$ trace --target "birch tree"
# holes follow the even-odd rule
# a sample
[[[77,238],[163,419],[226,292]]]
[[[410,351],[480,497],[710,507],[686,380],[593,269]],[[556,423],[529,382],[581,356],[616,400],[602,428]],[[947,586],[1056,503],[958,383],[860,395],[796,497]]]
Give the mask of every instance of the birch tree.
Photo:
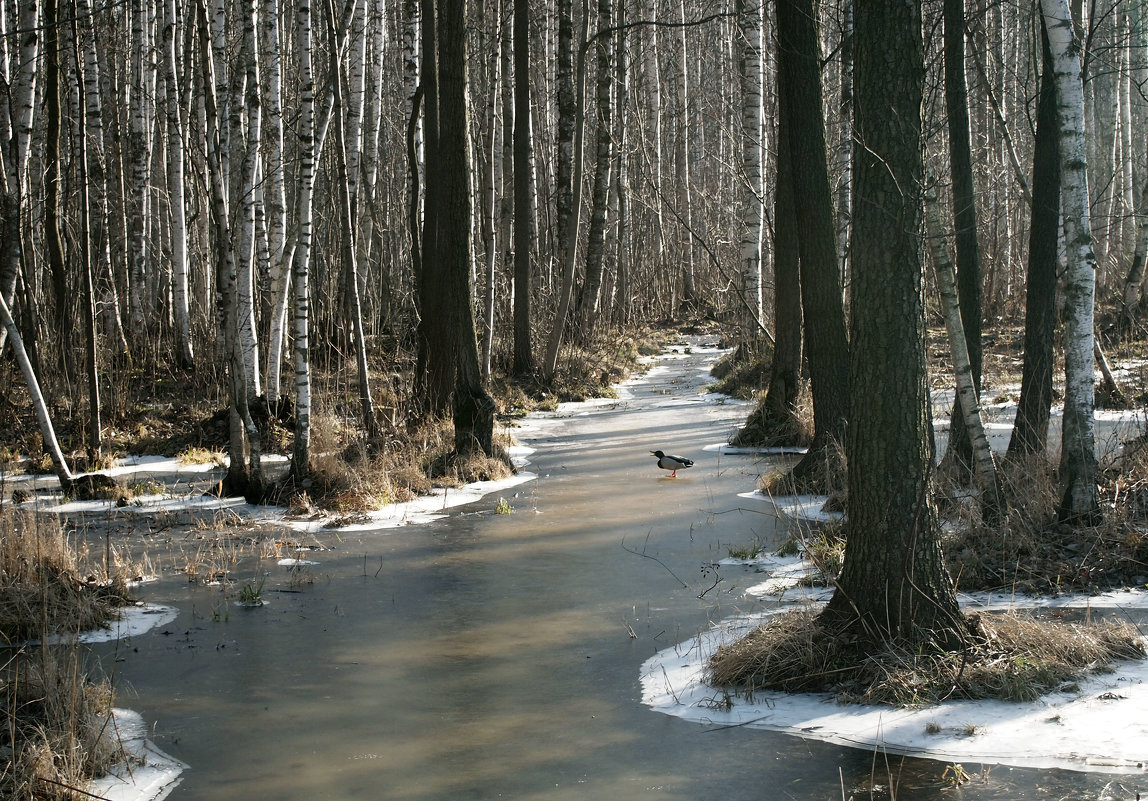
[[[309,304],[310,300],[310,264],[312,237],[313,198],[315,181],[315,139],[314,84],[312,65],[312,33],[310,5],[308,0],[299,0],[295,23],[295,47],[300,83],[300,109],[297,132],[300,148],[299,187],[296,210],[296,222],[299,233],[293,256],[294,303],[293,308],[293,359],[295,378],[295,436],[292,453],[291,474],[297,485],[309,480],[311,469],[310,447],[311,393]]]
[[[21,229],[22,199],[27,196],[27,175],[33,120],[33,101],[35,94],[37,54],[41,37],[33,35],[20,35],[14,63],[6,58],[1,66],[7,89],[3,98],[5,107],[0,110],[0,166],[3,170],[3,194],[0,198],[0,295],[12,307],[23,251],[23,233]],[[38,29],[40,3],[20,3],[17,24],[20,30],[31,32]],[[0,332],[0,351],[8,334],[6,329]]]
[[[531,257],[534,247],[534,233],[531,183],[533,176],[531,160],[532,146],[530,67],[530,25],[529,4],[515,0],[513,4],[514,71],[514,256],[514,371],[520,375],[526,375],[534,371],[531,319],[532,268]]]
[[[165,98],[165,120],[167,131],[165,154],[170,215],[171,264],[176,363],[182,368],[189,369],[194,365],[195,355],[191,334],[190,317],[188,242],[185,188],[186,148],[185,141],[187,126],[180,80],[178,43],[179,19],[175,0],[164,0],[163,34],[163,63]]]
[[[152,104],[155,67],[148,14],[149,3],[145,0],[132,0],[130,9],[131,27],[131,83],[129,99],[130,119],[127,147],[128,157],[127,250],[129,279],[128,298],[129,325],[137,346],[144,335],[145,325],[151,312],[148,307],[148,279],[150,255],[150,242],[147,235],[150,211],[150,181],[152,146],[151,134],[154,117]]]
[[[1094,329],[1093,314],[1096,262],[1091,232],[1087,174],[1087,155],[1084,130],[1084,105],[1080,58],[1080,43],[1075,32],[1067,0],[1040,0],[1053,60],[1059,125],[1062,219],[1067,265],[1065,290],[1065,393],[1061,461],[1060,465],[1063,493],[1058,512],[1061,521],[1091,522],[1100,516],[1096,482],[1097,470],[1094,423]]]
[[[261,436],[250,414],[246,368],[239,338],[240,316],[238,292],[236,286],[236,259],[232,236],[221,149],[221,127],[215,93],[216,81],[213,52],[211,47],[205,0],[197,0],[197,24],[199,47],[200,69],[204,84],[204,102],[207,166],[211,202],[212,256],[216,263],[216,273],[221,276],[225,328],[224,332],[225,348],[224,356],[229,380],[229,411],[230,429],[229,464],[224,486],[224,493],[244,495],[249,502],[258,503],[265,492],[261,462],[262,457]]]
[[[744,309],[743,336],[748,340],[755,338],[762,323],[762,238],[764,203],[762,152],[763,102],[762,93],[762,0],[737,0],[738,10],[739,40],[742,44],[741,89],[741,152],[742,182],[739,189],[737,215],[740,226],[740,271]]]
[[[263,127],[264,172],[266,183],[264,194],[269,260],[270,321],[268,327],[265,391],[269,404],[274,404],[281,394],[280,380],[289,304],[292,270],[287,244],[287,202],[284,162],[284,115],[282,101],[283,66],[279,15],[279,0],[263,0],[263,23],[260,27],[266,59],[265,100],[266,123]]]

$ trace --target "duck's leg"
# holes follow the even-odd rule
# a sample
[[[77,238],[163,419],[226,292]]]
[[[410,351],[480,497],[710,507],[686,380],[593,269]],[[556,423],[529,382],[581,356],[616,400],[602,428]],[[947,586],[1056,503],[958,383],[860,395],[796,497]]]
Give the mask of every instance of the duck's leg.
[[[671,473],[670,478],[676,478],[676,469]]]

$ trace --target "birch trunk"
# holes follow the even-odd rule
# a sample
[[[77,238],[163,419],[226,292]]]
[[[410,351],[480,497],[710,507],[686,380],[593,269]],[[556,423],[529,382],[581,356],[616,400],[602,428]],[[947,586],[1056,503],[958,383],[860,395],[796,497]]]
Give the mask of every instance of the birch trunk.
[[[360,408],[363,428],[370,449],[378,449],[381,443],[369,381],[369,372],[358,279],[356,240],[355,236],[353,187],[347,155],[348,151],[346,125],[348,115],[344,115],[341,73],[338,57],[338,37],[335,24],[335,12],[332,0],[328,0],[329,66],[334,93],[335,149],[339,189],[339,216],[342,220],[343,262],[343,275],[350,296],[349,313],[358,371]]]
[[[149,251],[150,242],[146,234],[149,224],[149,184],[151,159],[152,95],[147,91],[149,73],[154,73],[154,62],[150,55],[153,51],[147,17],[147,0],[132,0],[131,7],[131,66],[130,121],[127,145],[128,156],[127,241],[128,272],[130,283],[127,292],[130,330],[137,346],[141,343],[151,309],[146,308],[151,295],[148,291]]]
[[[293,255],[294,302],[293,317],[294,337],[293,342],[296,395],[295,412],[295,437],[292,454],[292,475],[297,485],[308,481],[311,469],[310,451],[311,385],[309,346],[310,261],[312,238],[312,207],[315,177],[314,82],[312,68],[312,39],[310,3],[302,0],[297,7],[295,33],[301,96],[297,135],[300,143],[300,184],[297,205],[298,242]]]
[[[18,273],[23,255],[21,219],[27,194],[27,169],[32,129],[39,36],[22,35],[16,56],[19,60],[13,68],[5,58],[3,65],[6,86],[4,114],[0,118],[0,145],[4,150],[2,162],[4,173],[3,221],[0,233],[0,296],[11,306],[14,300]],[[39,25],[39,3],[20,3],[17,24],[21,31],[36,31]],[[0,351],[9,331],[0,329]]]
[[[762,152],[763,100],[762,49],[762,0],[738,0],[738,23],[742,45],[741,124],[741,152],[742,182],[739,192],[737,215],[741,228],[739,253],[744,312],[743,335],[747,341],[756,338],[762,326],[762,239],[764,204]]]
[[[10,309],[4,298],[0,294],[0,323],[4,328],[28,387],[31,400],[40,429],[44,447],[49,453],[56,473],[62,485],[75,479],[67,464],[55,433],[51,418],[32,364],[11,314]]]
[[[287,203],[284,166],[284,128],[282,98],[282,55],[278,0],[263,0],[263,48],[266,55],[266,123],[263,127],[264,174],[266,181],[264,192],[269,258],[269,276],[271,304],[266,365],[265,393],[269,404],[276,404],[281,392],[281,371],[283,363],[283,349],[286,337],[286,319],[290,296],[291,274],[287,248]]]
[[[949,341],[957,389],[957,410],[961,415],[963,427],[970,443],[974,474],[981,497],[982,518],[987,525],[996,527],[1003,522],[1007,512],[1002,487],[980,413],[979,392],[968,346],[958,294],[956,273],[945,242],[940,210],[934,183],[930,182],[925,197],[926,237],[932,259]]]
[[[188,277],[188,232],[186,216],[185,181],[186,152],[185,145],[186,120],[181,115],[182,103],[178,70],[177,33],[179,29],[176,0],[164,0],[163,44],[167,138],[166,158],[167,162],[167,181],[171,220],[171,265],[177,365],[185,369],[193,368],[195,358],[190,327],[190,309]]]
[[[624,326],[629,322],[631,305],[630,277],[631,269],[630,249],[631,241],[631,220],[629,178],[630,169],[629,160],[630,134],[627,122],[627,112],[629,104],[630,61],[624,24],[626,11],[624,3],[619,6],[620,21],[623,25],[618,32],[617,39],[616,67],[617,75],[615,80],[617,113],[615,117],[615,172],[617,177],[615,182],[616,216],[617,224],[615,267],[616,273],[615,286],[614,321]]]
[[[531,157],[532,147],[529,22],[529,4],[520,2],[513,3],[514,71],[514,139],[513,150],[514,172],[514,368],[517,375],[528,375],[534,371],[534,361],[531,324],[532,265],[533,240],[532,172]]]
[[[1063,494],[1057,516],[1063,521],[1091,522],[1100,517],[1096,483],[1097,465],[1094,425],[1094,302],[1096,259],[1093,247],[1089,208],[1086,147],[1084,131],[1084,105],[1080,60],[1080,43],[1075,34],[1067,0],[1040,0],[1054,63],[1060,139],[1062,217],[1067,258],[1067,277],[1065,289],[1065,390],[1061,466]]]
[[[241,357],[247,398],[253,400],[262,394],[255,312],[256,203],[260,174],[260,150],[262,117],[260,71],[259,67],[256,0],[244,0],[238,8],[242,18],[242,37],[239,53],[239,61],[232,73],[231,100],[230,148],[240,159],[237,191],[239,211],[236,223],[234,254],[236,290],[237,342]],[[227,173],[222,173],[222,181],[229,181]]]
[[[251,504],[260,502],[265,491],[261,465],[261,436],[251,417],[248,402],[246,372],[239,334],[241,323],[236,278],[236,265],[220,146],[221,128],[216,102],[214,60],[210,42],[205,0],[198,0],[197,5],[201,73],[204,81],[204,101],[207,166],[211,204],[212,254],[223,283],[221,290],[224,299],[225,331],[225,359],[229,381],[231,433],[229,451],[230,461],[224,487],[226,494],[242,494]],[[245,461],[245,438],[250,460]]]

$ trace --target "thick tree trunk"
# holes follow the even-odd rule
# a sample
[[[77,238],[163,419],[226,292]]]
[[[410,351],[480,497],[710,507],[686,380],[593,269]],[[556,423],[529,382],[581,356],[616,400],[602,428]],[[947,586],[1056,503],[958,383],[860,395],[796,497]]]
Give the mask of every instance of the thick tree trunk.
[[[954,589],[942,562],[937,511],[931,498],[931,437],[925,354],[923,267],[920,257],[922,165],[922,122],[924,65],[920,1],[862,4],[856,6],[855,125],[856,137],[852,309],[851,416],[847,442],[849,494],[846,511],[849,529],[844,565],[833,597],[820,619],[832,629],[852,631],[864,641],[935,642],[945,647],[960,645],[962,626]]]
[[[263,51],[266,55],[266,123],[263,127],[264,141],[264,200],[269,258],[269,316],[265,386],[268,403],[275,404],[281,395],[281,375],[292,271],[287,244],[287,203],[284,164],[284,128],[282,98],[282,59],[279,28],[279,0],[263,0]]]
[[[777,6],[781,99],[789,116],[789,148],[792,165],[794,206],[801,265],[801,286],[806,354],[809,367],[814,410],[814,439],[806,456],[794,467],[793,476],[800,480],[809,480],[817,490],[824,486],[824,469],[827,451],[844,439],[850,400],[849,353],[839,271],[831,185],[829,180],[820,73],[819,37],[813,0],[781,0]]]
[[[437,186],[428,185],[426,215],[435,218],[435,256],[440,265],[440,302],[433,311],[433,325],[444,332],[444,342],[451,354],[433,354],[454,361],[453,413],[456,451],[462,453],[480,450],[488,455],[494,454],[493,435],[494,402],[484,388],[480,374],[473,308],[473,293],[470,281],[472,252],[470,244],[472,214],[467,115],[465,1],[451,0],[437,7],[435,16],[437,81],[435,99],[428,95],[428,103],[437,106],[437,134],[428,138],[428,164],[433,160],[439,166],[434,175]],[[424,23],[430,25],[430,19],[424,14]]]
[[[562,262],[562,271],[559,303],[543,362],[542,373],[544,380],[551,381],[555,373],[559,352],[564,339],[567,316],[572,302],[581,215],[581,199],[584,123],[584,105],[586,74],[584,52],[579,46],[578,51],[576,91],[571,92],[569,101],[563,100],[567,88],[563,73],[563,56],[559,57],[559,95],[558,186],[559,254]],[[564,181],[570,181],[570,196],[564,201]],[[559,38],[562,51],[563,25],[560,13]],[[569,177],[563,178],[568,158]],[[580,41],[585,41],[585,23]],[[567,145],[567,128],[571,137]],[[560,7],[564,1],[569,6],[569,0],[560,0]]]
[[[44,11],[45,140],[44,149],[44,223],[45,253],[51,279],[55,304],[53,318],[55,333],[60,345],[58,351],[60,368],[65,381],[70,385],[74,378],[73,348],[63,346],[70,338],[75,306],[68,285],[68,272],[65,260],[60,215],[60,192],[63,169],[60,154],[60,134],[64,94],[60,68],[61,54],[58,24],[58,9],[56,0],[44,0]]]

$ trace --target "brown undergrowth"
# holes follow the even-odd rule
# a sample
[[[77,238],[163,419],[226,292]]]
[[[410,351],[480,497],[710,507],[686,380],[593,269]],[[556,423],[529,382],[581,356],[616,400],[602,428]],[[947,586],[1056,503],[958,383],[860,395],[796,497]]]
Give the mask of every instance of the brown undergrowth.
[[[1068,685],[1118,659],[1145,657],[1143,637],[1135,627],[1124,622],[1071,623],[1020,612],[968,615],[966,645],[962,650],[913,649],[890,643],[866,649],[823,628],[812,611],[804,610],[776,616],[740,640],[722,647],[710,660],[711,682],[747,694],[764,689],[834,692],[843,701],[903,705],[931,704],[950,698],[993,698],[1023,702]],[[1089,528],[1074,528],[1056,523],[1057,477],[1045,456],[1006,460],[999,466],[1010,510],[1004,526],[984,526],[975,494],[961,488],[951,475],[940,475],[935,485],[943,521],[942,544],[949,573],[962,591],[994,590],[1033,595],[1088,594],[1112,588],[1148,585],[1148,444],[1136,441],[1127,444],[1122,456],[1101,473],[1102,524]],[[804,524],[782,553],[801,550],[817,568],[813,583],[830,583],[842,570],[848,523]],[[773,488],[781,493],[793,490],[781,479],[774,479]]]
[[[107,575],[107,563],[76,552],[57,523],[44,517],[10,511],[0,514],[0,633],[7,647],[0,649],[0,700],[4,721],[0,747],[6,758],[0,762],[0,797],[17,801],[82,798],[85,781],[105,771],[122,756],[110,717],[113,695],[110,683],[90,672],[77,645],[67,635],[103,626],[116,614],[115,609],[128,601],[123,574]]]
[[[822,627],[814,611],[802,610],[779,614],[740,639],[720,647],[709,660],[708,682],[749,697],[756,692],[769,689],[793,692],[832,692],[843,702],[911,706],[932,704],[951,699],[995,699],[1027,702],[1055,689],[1066,689],[1088,672],[1100,670],[1115,659],[1144,657],[1144,647],[1138,629],[1124,622],[1108,622],[1085,625],[1060,621],[1044,621],[1022,611],[968,616],[965,623],[969,631],[966,647],[958,651],[924,648],[911,649],[889,642],[878,648],[858,646],[856,641],[840,637]]]

